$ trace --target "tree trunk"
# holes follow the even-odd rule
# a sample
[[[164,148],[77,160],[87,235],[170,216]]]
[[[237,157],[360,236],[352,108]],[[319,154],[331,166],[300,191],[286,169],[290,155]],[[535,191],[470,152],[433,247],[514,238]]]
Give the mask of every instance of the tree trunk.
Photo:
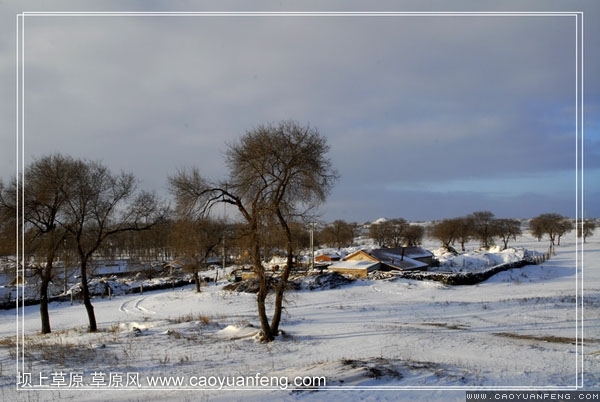
[[[259,319],[261,324],[261,328],[262,332],[261,341],[266,342],[270,342],[274,340],[274,336],[271,332],[271,330],[266,312],[266,299],[268,292],[268,285],[265,273],[262,267],[257,269],[257,274],[259,281],[259,290],[257,294],[257,303]]]
[[[93,306],[91,302],[89,289],[87,281],[87,260],[84,256],[81,259],[81,270],[82,292],[84,304],[86,309],[88,317],[89,323],[89,332],[97,332],[97,325]]]
[[[196,268],[195,266],[193,273],[193,275],[195,283],[196,288],[196,292],[199,293],[201,292],[201,287],[199,275],[197,266]]]
[[[271,330],[266,312],[266,300],[269,289],[269,285],[267,281],[266,274],[261,262],[260,253],[260,244],[257,238],[257,234],[253,234],[253,259],[254,269],[257,275],[259,282],[259,290],[257,294],[257,301],[258,313],[262,332],[261,341],[266,342],[270,342],[274,340],[274,337]]]
[[[292,250],[289,247],[288,251],[286,267],[282,273],[279,284],[277,288],[276,294],[275,305],[271,327],[271,331],[273,335],[277,335],[279,332],[279,327],[281,320],[283,305],[284,293],[287,287],[287,284],[293,262]]]
[[[41,328],[41,332],[44,334],[51,333],[50,319],[49,314],[49,305],[48,290],[49,284],[52,279],[53,264],[54,258],[54,249],[52,249],[47,256],[45,267],[41,268],[40,272],[40,278],[41,282],[40,287],[40,306]]]
[[[293,262],[293,252],[292,235],[289,226],[279,211],[278,216],[281,225],[284,229],[286,236],[287,259],[286,266],[280,278],[280,282],[277,288],[276,294],[275,305],[271,327],[271,333],[274,335],[278,335],[283,306],[284,293],[287,287],[287,284]]]
[[[41,333],[46,334],[51,333],[50,319],[49,314],[49,309],[48,290],[49,284],[51,277],[52,265],[48,264],[42,271],[41,277],[40,294],[40,305],[41,327]]]

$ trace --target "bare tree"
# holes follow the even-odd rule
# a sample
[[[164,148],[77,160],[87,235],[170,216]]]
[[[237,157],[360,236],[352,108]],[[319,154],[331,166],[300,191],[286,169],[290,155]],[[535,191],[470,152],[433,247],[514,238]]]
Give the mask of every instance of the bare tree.
[[[31,266],[34,275],[39,277],[40,283],[39,291],[41,326],[41,333],[51,333],[51,328],[48,307],[49,302],[48,295],[49,284],[54,278],[53,268],[61,247],[66,239],[67,233],[59,224],[63,210],[65,199],[60,189],[66,178],[66,174],[71,158],[58,154],[54,154],[35,160],[25,169],[25,187],[18,187],[14,178],[8,187],[2,189],[0,199],[0,206],[4,211],[3,216],[8,214],[16,216],[17,199],[22,195],[23,216],[21,221],[25,226],[21,228],[27,239],[27,248],[26,253],[36,259]]]
[[[477,211],[468,216],[471,225],[473,236],[479,240],[481,247],[488,249],[493,244],[493,240],[496,234],[494,223],[494,214],[489,211]]]
[[[119,233],[112,236],[108,242],[105,242],[101,252],[106,258],[110,259],[127,257],[136,259],[143,263],[165,262],[169,257],[171,246],[170,242],[171,238],[172,227],[175,223],[170,219],[165,216],[165,219],[158,222],[147,230],[137,231],[128,231]]]
[[[515,219],[496,219],[494,223],[495,231],[500,238],[503,242],[503,250],[506,250],[508,247],[508,243],[510,239],[516,240],[517,236],[521,235],[521,224],[519,220]]]
[[[564,218],[559,224],[557,229],[557,233],[558,237],[557,240],[557,245],[560,246],[560,242],[563,235],[572,231],[575,227],[575,226],[571,220],[567,218]]]
[[[449,250],[451,249],[450,245],[459,242],[461,245],[461,251],[465,253],[465,243],[469,241],[473,234],[471,218],[467,216],[468,217],[461,217],[448,219],[438,222],[431,227],[429,234],[429,236],[439,240],[442,242],[442,246]]]
[[[586,241],[587,237],[592,236],[596,228],[596,224],[594,221],[590,220],[584,220],[577,228],[577,235],[579,238],[583,238],[584,244]]]
[[[336,220],[331,223],[326,225],[319,233],[320,239],[323,242],[337,248],[348,246],[352,243],[354,236],[354,230],[352,225],[342,220]]]
[[[388,221],[384,223],[385,226],[389,225],[388,234],[389,232],[389,244],[395,248],[400,246],[406,242],[406,231],[409,227],[409,223],[405,219],[401,218],[396,218]]]
[[[257,295],[258,312],[263,332],[263,339],[269,341],[273,339],[270,330],[270,326],[266,312],[265,302],[268,290],[266,273],[262,264],[261,248],[262,242],[260,228],[266,212],[264,192],[268,189],[264,186],[255,187],[255,192],[242,188],[238,188],[237,183],[233,181],[235,172],[230,172],[231,182],[210,182],[202,176],[197,168],[178,170],[174,176],[170,176],[168,180],[171,193],[175,196],[177,213],[202,217],[209,216],[212,208],[219,203],[227,203],[236,207],[247,223],[247,231],[242,238],[247,239],[251,262],[259,280],[259,291]]]
[[[530,230],[534,236],[536,236],[540,241],[544,235],[548,235],[550,242],[550,252],[553,252],[557,241],[563,235],[567,232],[573,229],[573,225],[568,218],[556,213],[544,213],[530,220]]]
[[[133,175],[128,173],[114,174],[105,166],[97,162],[78,160],[73,160],[66,175],[68,179],[61,185],[61,191],[65,201],[65,217],[61,224],[73,238],[80,265],[83,301],[88,315],[90,332],[95,332],[97,328],[94,310],[91,300],[88,284],[88,266],[95,252],[112,236],[125,231],[146,230],[158,221],[162,211],[154,194],[136,191],[136,181]]]
[[[419,225],[410,224],[403,230],[403,240],[405,245],[409,247],[416,246],[420,245],[425,233],[425,229]]]
[[[304,222],[299,222],[297,221],[290,224],[294,241],[294,250],[308,249],[310,246],[310,232],[307,226]]]
[[[457,236],[457,228],[455,224],[452,219],[445,219],[434,224],[430,229],[428,235],[432,238],[439,240],[441,243],[443,248],[447,250],[451,250],[451,244],[456,240]]]
[[[465,253],[465,244],[474,236],[472,228],[473,226],[471,218],[468,216],[462,217],[454,218],[453,221],[456,227],[456,237],[455,241],[459,242],[461,246],[461,251]]]
[[[10,256],[15,255],[16,249],[16,241],[18,229],[17,227],[20,221],[17,217],[16,200],[16,190],[12,187],[16,187],[16,183],[10,183],[7,188],[0,178],[0,255],[5,256]]]
[[[384,246],[396,248],[402,245],[404,241],[404,232],[409,226],[408,222],[402,218],[396,218],[372,224],[369,229],[370,236],[377,242],[380,247]]]
[[[379,247],[383,247],[385,245],[389,238],[387,225],[383,224],[387,222],[378,222],[370,224],[369,229],[369,237],[375,241]]]
[[[218,184],[212,183],[200,176],[197,170],[181,171],[169,179],[170,186],[176,197],[178,207],[183,210],[196,210],[205,215],[215,203],[224,202],[235,205],[247,223],[251,240],[251,252],[254,268],[259,281],[259,290],[257,296],[258,313],[261,324],[263,342],[272,341],[279,331],[284,293],[292,266],[294,241],[292,223],[303,217],[307,217],[314,208],[323,202],[338,176],[325,156],[329,149],[326,139],[314,128],[300,125],[293,121],[283,121],[276,125],[262,125],[245,133],[236,143],[228,145],[225,161],[229,171],[229,180]],[[275,291],[275,303],[271,324],[266,313],[266,300],[269,289],[269,279],[262,263],[261,248],[262,237],[261,226],[272,218],[278,222],[284,234],[286,248],[287,262]]]
[[[191,220],[184,218],[179,219],[175,224],[172,230],[172,235],[173,245],[178,257],[182,257],[192,261],[191,269],[194,279],[197,293],[201,292],[201,283],[199,275],[200,269],[205,266],[210,255],[222,241],[225,227],[224,223],[208,218],[200,217],[195,220]]]

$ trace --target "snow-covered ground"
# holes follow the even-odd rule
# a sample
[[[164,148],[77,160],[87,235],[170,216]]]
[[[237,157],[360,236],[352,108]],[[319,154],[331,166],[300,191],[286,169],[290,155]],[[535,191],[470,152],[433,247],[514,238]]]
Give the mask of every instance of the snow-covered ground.
[[[368,400],[465,401],[465,389],[572,388],[583,382],[585,389],[600,389],[600,239],[590,237],[583,253],[584,271],[576,271],[576,239],[573,233],[564,238],[554,257],[542,264],[502,272],[475,286],[448,286],[435,282],[400,279],[354,281],[340,286],[309,290],[310,286],[288,293],[282,325],[284,332],[274,343],[260,344],[255,339],[259,324],[256,316],[255,295],[224,290],[225,281],[205,287],[197,294],[193,285],[182,288],[93,300],[100,332],[92,334],[86,333],[87,317],[83,305],[52,302],[50,310],[53,333],[41,336],[38,306],[26,307],[20,324],[24,330],[24,348],[15,354],[15,311],[0,311],[0,398],[5,401],[70,400],[102,401],[111,400],[137,401],[148,400],[216,401],[237,400]],[[468,270],[481,255],[470,244],[469,255],[443,261],[446,265]],[[547,250],[547,242],[523,237],[512,243],[516,253],[522,248],[543,252]],[[26,373],[32,373],[30,391],[15,391],[16,361]],[[66,386],[73,380],[94,385],[83,391]],[[293,385],[294,381],[320,385],[318,391]],[[489,255],[482,258],[505,261],[506,255]],[[152,379],[172,383],[150,386]],[[576,285],[583,278],[583,299]],[[583,329],[584,343],[575,342]],[[439,247],[434,243],[424,245],[431,250]],[[49,387],[40,388],[40,380]],[[183,381],[175,388],[173,381]]]

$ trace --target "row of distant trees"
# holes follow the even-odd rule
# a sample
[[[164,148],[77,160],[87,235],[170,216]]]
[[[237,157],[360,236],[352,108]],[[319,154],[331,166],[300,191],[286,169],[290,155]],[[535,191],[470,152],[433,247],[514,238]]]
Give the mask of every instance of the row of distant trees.
[[[176,215],[175,211],[164,206],[161,221],[147,226],[142,230],[132,230],[115,233],[95,251],[94,258],[105,260],[127,258],[144,263],[178,259],[184,261],[195,261],[198,268],[202,268],[209,261],[209,257],[238,256],[236,262],[242,264],[252,263],[248,257],[249,242],[244,224],[239,222],[226,222],[223,218],[205,217],[190,219]],[[478,239],[482,246],[489,245],[496,239],[500,239],[506,248],[510,239],[514,239],[521,234],[521,221],[513,219],[495,219],[490,212],[483,211],[460,217],[442,220],[429,225],[411,224],[401,217],[380,222],[362,224],[340,220],[317,225],[294,222],[289,225],[294,233],[294,251],[309,249],[312,228],[315,247],[325,246],[339,248],[353,245],[356,238],[365,234],[382,247],[393,247],[419,245],[425,236],[440,240],[442,246],[448,247],[459,243],[463,252],[465,242]],[[574,229],[571,219],[555,214],[543,214],[530,221],[531,232],[540,240],[547,235],[551,242],[559,243],[563,234]],[[279,254],[284,250],[285,244],[280,228],[271,221],[263,226],[262,255],[266,257]],[[26,249],[28,259],[39,264],[47,260],[46,249],[41,241],[33,241],[40,237],[37,226],[31,224],[25,237],[28,242]],[[58,242],[54,257],[60,260],[75,263],[74,257],[77,251],[76,242],[64,231],[61,235],[63,242]],[[15,242],[14,224],[1,226],[5,228],[0,244],[0,255],[12,255],[15,251]],[[596,226],[594,221],[586,220],[578,227],[577,236],[585,240],[592,235]],[[60,158],[62,155],[53,155],[49,158]],[[32,165],[45,162],[43,158]]]
[[[463,252],[465,251],[465,243],[471,240],[479,241],[482,248],[489,248],[497,237],[503,244],[503,249],[507,249],[509,240],[514,240],[522,234],[521,221],[516,219],[495,218],[494,214],[488,211],[478,211],[466,216],[443,220],[434,224],[429,231],[429,236],[441,241],[442,246],[448,248],[452,245],[459,243]],[[528,220],[530,233],[540,241],[547,235],[550,242],[551,251],[556,245],[560,245],[560,241],[563,236],[575,229],[574,220],[556,213],[545,213]],[[591,220],[584,220],[577,228],[577,236],[585,242],[588,236],[592,236],[597,224]]]
[[[242,222],[227,222],[221,217],[202,216],[190,218],[162,205],[160,221],[107,234],[93,254],[92,258],[104,260],[127,258],[146,264],[168,260],[179,260],[186,269],[194,274],[197,290],[200,291],[199,273],[209,260],[237,255],[236,264],[252,264],[249,251],[250,247],[247,229]],[[515,240],[521,234],[521,221],[514,219],[497,219],[490,211],[478,211],[466,216],[442,220],[429,225],[411,224],[401,217],[368,224],[350,223],[343,220],[317,225],[300,222],[290,222],[290,229],[293,234],[293,253],[310,248],[311,228],[315,247],[325,246],[339,248],[351,246],[357,237],[365,234],[381,247],[417,246],[421,244],[425,236],[439,240],[442,246],[448,248],[458,243],[463,252],[467,241],[479,241],[482,247],[490,247],[497,238],[506,249],[510,240]],[[27,242],[26,251],[32,273],[43,278],[51,277],[52,259],[73,265],[78,264],[78,245],[75,237],[65,228],[52,227],[51,219],[42,217],[52,215],[31,204],[27,204],[34,214],[28,223],[25,238]],[[547,236],[551,243],[560,245],[561,236],[575,228],[572,220],[557,214],[543,214],[529,221],[531,233],[540,239]],[[261,255],[267,258],[285,253],[285,237],[280,227],[271,219],[262,225]],[[29,187],[35,186],[34,172],[51,174],[55,169],[48,166],[65,156],[53,155],[36,161],[30,167]],[[0,245],[0,255],[14,255],[14,231],[9,235],[6,229]],[[595,227],[594,221],[586,220],[577,228],[578,236],[584,239],[593,234]],[[15,189],[12,182],[12,189],[4,188],[2,199],[6,205],[8,194]],[[14,229],[13,224],[2,227]],[[57,238],[53,241],[47,240],[53,236]],[[41,225],[40,219],[48,221]]]
[[[461,247],[461,251],[465,251],[465,243],[471,240],[475,240],[480,242],[481,247],[488,248],[493,245],[496,238],[502,241],[505,250],[508,246],[510,239],[516,240],[516,237],[522,234],[521,223],[518,219],[506,219],[496,218],[492,212],[488,211],[478,211],[463,217],[459,217],[443,220],[434,224],[429,231],[429,236],[439,240],[444,248],[450,249],[451,245],[458,243]]]
[[[373,239],[380,247],[416,246],[420,244],[425,234],[425,230],[422,226],[408,223],[404,218],[397,218],[374,223],[369,226],[369,237]]]
[[[381,247],[416,246],[421,244],[425,236],[440,241],[442,247],[449,249],[454,245],[459,244],[461,251],[465,252],[465,244],[470,241],[478,241],[483,248],[490,248],[498,239],[502,244],[504,249],[508,248],[509,242],[522,234],[522,221],[517,219],[497,218],[489,211],[477,211],[465,216],[441,220],[427,225],[410,223],[401,217],[368,224],[368,236]],[[528,224],[531,234],[540,240],[547,236],[551,246],[560,245],[561,237],[575,229],[573,219],[554,213],[545,213],[529,220]],[[367,224],[349,223],[339,219],[323,226],[317,233],[317,242],[323,244],[338,248],[350,246],[356,237],[361,233]],[[577,228],[577,236],[585,241],[593,234],[597,224],[592,220],[584,220]]]

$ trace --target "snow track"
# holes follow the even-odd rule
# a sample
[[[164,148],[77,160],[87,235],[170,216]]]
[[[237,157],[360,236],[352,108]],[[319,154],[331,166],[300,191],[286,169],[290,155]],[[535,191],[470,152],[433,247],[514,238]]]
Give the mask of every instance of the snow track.
[[[153,315],[157,312],[147,309],[140,305],[147,297],[143,297],[135,299],[129,300],[124,302],[120,305],[119,310],[129,315],[130,314],[140,316],[149,315]]]

